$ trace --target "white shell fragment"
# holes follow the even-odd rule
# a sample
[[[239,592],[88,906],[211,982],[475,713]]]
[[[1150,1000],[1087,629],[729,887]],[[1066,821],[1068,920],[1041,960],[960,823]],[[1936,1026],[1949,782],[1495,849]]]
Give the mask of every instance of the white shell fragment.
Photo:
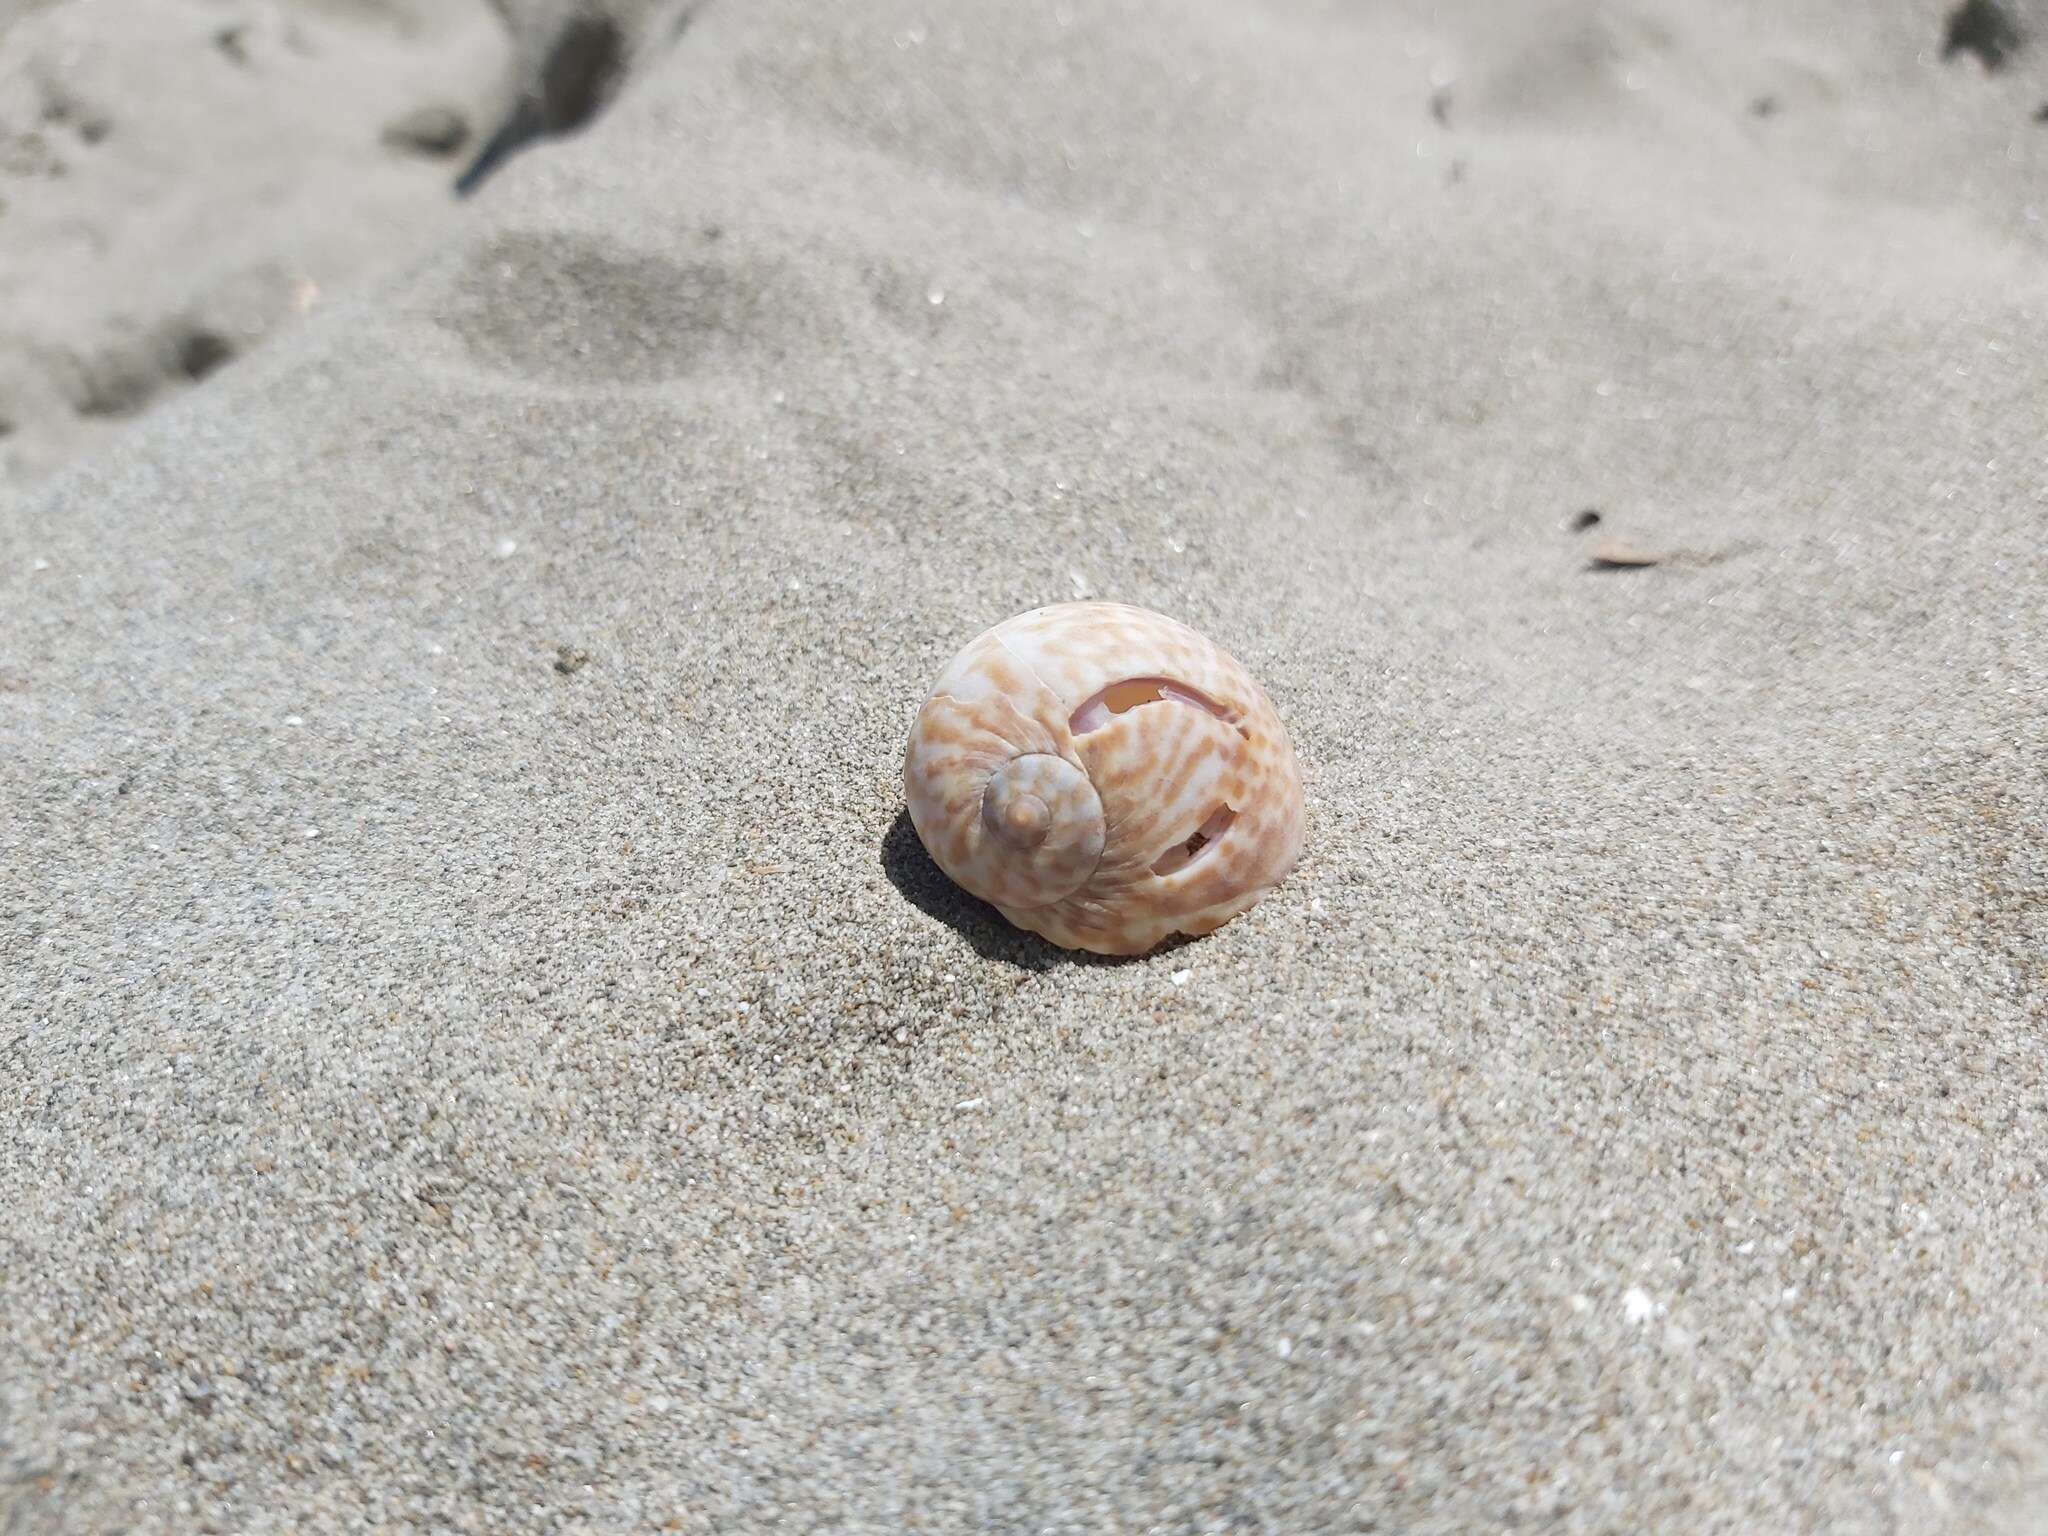
[[[1019,615],[977,637],[945,668],[916,719],[906,753],[905,788],[912,822],[935,863],[963,889],[995,905],[1009,921],[1064,947],[1114,954],[1141,954],[1174,933],[1204,935],[1246,910],[1292,869],[1302,844],[1303,800],[1291,743],[1267,696],[1237,662],[1197,632],[1155,612],[1118,603],[1059,604]]]

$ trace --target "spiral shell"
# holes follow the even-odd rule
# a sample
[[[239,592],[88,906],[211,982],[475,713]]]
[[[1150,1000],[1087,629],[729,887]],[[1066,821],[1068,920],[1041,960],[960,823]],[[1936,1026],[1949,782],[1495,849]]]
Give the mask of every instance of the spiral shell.
[[[1302,843],[1302,796],[1291,743],[1267,696],[1237,662],[1194,630],[1153,611],[1113,603],[1069,603],[1025,612],[976,637],[943,671],[915,721],[905,757],[905,793],[916,832],[938,865],[963,889],[994,904],[1008,920],[1061,946],[1109,954],[1141,954],[1173,933],[1207,934],[1251,906],[1292,868]]]

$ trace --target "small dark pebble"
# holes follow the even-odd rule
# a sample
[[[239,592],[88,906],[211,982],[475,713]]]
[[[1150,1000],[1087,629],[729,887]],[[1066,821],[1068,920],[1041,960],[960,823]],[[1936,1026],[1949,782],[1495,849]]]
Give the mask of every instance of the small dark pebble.
[[[1759,95],[1751,102],[1750,111],[1753,116],[1760,118],[1769,118],[1779,112],[1780,104],[1778,98],[1772,94]]]
[[[558,649],[552,665],[557,674],[570,677],[585,667],[590,661],[589,655],[586,651],[567,645],[561,645]]]
[[[1450,127],[1450,122],[1452,97],[1449,87],[1436,90],[1432,95],[1429,104],[1432,117],[1441,126]]]
[[[1602,515],[1598,510],[1587,508],[1579,511],[1567,519],[1566,525],[1570,531],[1577,533],[1587,531],[1599,525],[1602,521]]]
[[[193,329],[178,339],[175,345],[176,360],[179,369],[187,378],[196,382],[205,378],[232,359],[234,352],[232,344],[218,333],[203,329]]]
[[[2048,103],[2044,103],[2037,111],[2034,116],[2034,120],[2039,123],[2048,124]]]

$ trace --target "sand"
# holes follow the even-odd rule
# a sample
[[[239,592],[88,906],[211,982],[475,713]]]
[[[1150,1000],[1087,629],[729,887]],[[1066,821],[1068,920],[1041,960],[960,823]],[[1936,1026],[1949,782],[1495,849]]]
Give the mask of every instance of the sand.
[[[65,465],[110,449],[132,422],[337,298],[361,274],[439,236],[457,220],[448,189],[464,154],[501,113],[517,69],[510,34],[485,8],[406,0],[65,0],[42,5],[0,0],[0,500],[28,490]]]
[[[2048,731],[2043,714],[2048,267],[2048,12],[2000,69],[1942,51],[1942,7],[1726,4],[756,4],[705,7],[582,132],[528,147],[414,246],[0,511],[0,1528],[79,1530],[2038,1532],[2048,1528]],[[1214,937],[1130,964],[1077,961],[1010,930],[935,874],[902,816],[898,752],[923,689],[959,644],[1012,611],[1084,593],[1153,605],[1204,629],[1261,677],[1293,731],[1310,799],[1305,863],[1285,887]]]

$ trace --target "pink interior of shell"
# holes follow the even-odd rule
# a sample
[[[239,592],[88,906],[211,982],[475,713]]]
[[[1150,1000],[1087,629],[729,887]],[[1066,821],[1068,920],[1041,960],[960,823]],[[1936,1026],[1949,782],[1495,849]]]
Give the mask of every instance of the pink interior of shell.
[[[1112,717],[1146,704],[1171,701],[1201,708],[1224,720],[1230,717],[1224,708],[1193,689],[1167,678],[1141,677],[1114,682],[1092,696],[1075,710],[1070,721],[1070,729],[1075,736],[1084,735],[1107,724]]]
[[[1152,865],[1153,873],[1160,876],[1173,874],[1188,867],[1213,846],[1236,817],[1236,811],[1226,804],[1217,808],[1196,832],[1184,841],[1173,846]]]

